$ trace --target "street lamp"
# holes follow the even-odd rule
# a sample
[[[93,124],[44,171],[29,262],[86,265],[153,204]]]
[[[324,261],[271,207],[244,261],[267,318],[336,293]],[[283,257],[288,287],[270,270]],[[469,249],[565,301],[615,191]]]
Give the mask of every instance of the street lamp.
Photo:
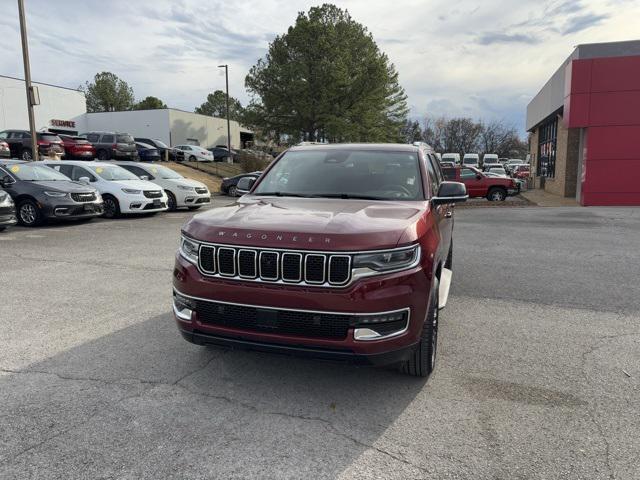
[[[39,156],[37,138],[33,106],[39,103],[37,90],[31,85],[31,78],[29,57],[27,35],[25,11],[24,10],[24,0],[18,0],[18,8],[22,45],[23,61],[24,65],[26,93],[27,99],[28,115],[31,135],[32,149],[32,157],[35,161],[39,160]]]
[[[229,157],[233,162],[233,157],[231,149],[230,123],[229,97],[229,89],[228,70],[228,66],[229,65],[226,64],[217,66],[225,69],[226,87],[226,109],[227,131],[227,142]]]

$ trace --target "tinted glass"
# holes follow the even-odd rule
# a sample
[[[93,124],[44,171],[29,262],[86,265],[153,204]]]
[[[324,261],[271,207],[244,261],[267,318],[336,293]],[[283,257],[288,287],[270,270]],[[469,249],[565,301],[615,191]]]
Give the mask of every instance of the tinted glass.
[[[132,136],[130,135],[117,135],[117,143],[134,143],[134,140]]]
[[[90,142],[97,142],[99,138],[99,135],[95,134],[91,134],[87,135],[87,140]]]
[[[424,198],[418,156],[416,152],[401,152],[346,149],[314,149],[301,151],[290,151],[283,155],[258,185],[255,194],[272,194],[329,197],[368,197],[374,199],[389,200],[394,199],[415,200]]]
[[[113,143],[114,141],[114,136],[112,135],[104,135],[101,140],[103,144],[104,143]]]
[[[149,178],[154,178],[148,172],[141,168],[136,166],[130,165],[122,165],[122,167],[132,173],[138,177],[140,177],[145,176]]]
[[[162,179],[180,179],[184,177],[176,172],[166,167],[162,166],[152,166],[149,168],[153,173],[153,174]]]
[[[461,178],[467,178],[465,179],[471,178],[475,178],[476,176],[476,172],[472,170],[467,168],[463,168],[461,171]]]
[[[169,148],[166,144],[159,140],[153,140],[154,144],[155,142],[156,147],[163,148],[163,149],[167,149]]]
[[[444,168],[443,171],[445,179],[448,180],[454,181],[456,178],[455,168]]]
[[[26,164],[15,164],[6,167],[17,179],[24,181],[41,181],[45,180],[50,181],[68,181],[69,179],[64,175],[52,169],[42,165]]]
[[[108,181],[127,180],[140,180],[137,176],[130,172],[119,166],[96,166],[92,165],[88,167],[100,177]]]
[[[56,135],[48,134],[40,134],[39,136],[41,140],[49,142],[61,142],[61,138]]]

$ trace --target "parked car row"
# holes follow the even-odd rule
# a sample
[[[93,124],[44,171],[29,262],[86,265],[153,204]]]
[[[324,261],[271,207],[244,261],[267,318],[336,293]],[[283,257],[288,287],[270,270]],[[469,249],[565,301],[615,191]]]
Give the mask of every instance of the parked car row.
[[[175,150],[159,140],[146,137],[135,137],[125,132],[100,132],[92,131],[76,135],[57,134],[50,132],[38,132],[37,136],[39,156],[44,157],[55,155],[59,158],[79,160],[92,160],[96,158],[100,160],[127,160],[158,161],[163,160],[168,156],[169,160],[184,160],[184,152]],[[31,132],[24,130],[5,130],[0,133],[0,158],[14,158],[28,161],[33,158]]]
[[[194,210],[210,202],[210,193],[205,184],[184,177],[165,166],[131,161],[105,161],[47,160],[40,162],[29,162],[18,160],[0,160],[0,187],[3,191],[0,195],[0,225],[5,227],[17,222],[25,226],[37,226],[50,219],[87,219],[99,216],[113,218],[123,214],[151,214],[184,207]]]

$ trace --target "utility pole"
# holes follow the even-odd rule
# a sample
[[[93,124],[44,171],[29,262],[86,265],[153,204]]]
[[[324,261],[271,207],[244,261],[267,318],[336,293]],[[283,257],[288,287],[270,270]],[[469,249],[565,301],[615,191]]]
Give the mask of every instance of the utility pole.
[[[31,83],[31,77],[27,35],[26,20],[24,6],[24,0],[18,0],[18,5],[23,57],[28,113],[30,127],[32,146],[32,157],[35,161],[39,160],[38,144],[33,106],[39,103],[36,93]]]
[[[233,163],[233,157],[231,148],[230,125],[230,109],[229,90],[228,69],[228,65],[226,64],[224,65],[220,65],[217,67],[225,69],[226,87],[226,109],[227,131],[227,144],[229,153],[229,157]]]

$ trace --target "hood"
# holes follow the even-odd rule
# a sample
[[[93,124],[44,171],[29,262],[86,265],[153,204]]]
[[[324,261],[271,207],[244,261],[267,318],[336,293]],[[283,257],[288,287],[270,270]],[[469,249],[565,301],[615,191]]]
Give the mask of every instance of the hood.
[[[170,181],[175,184],[180,185],[195,187],[203,187],[208,189],[209,190],[207,186],[203,183],[192,179],[182,178],[180,179],[167,179],[164,181]]]
[[[69,180],[70,181],[57,180],[59,181],[39,181],[27,182],[33,185],[37,185],[42,187],[47,190],[57,190],[62,192],[85,193],[92,193],[97,191],[93,188],[82,183]]]
[[[118,180],[111,183],[116,183],[120,185],[124,188],[136,189],[143,190],[162,190],[162,187],[156,184],[149,181],[143,180]]]
[[[415,234],[402,235],[406,232],[417,232],[428,202],[374,201],[356,200],[259,197],[248,195],[225,207],[213,209],[195,216],[183,226],[183,232],[197,240],[220,243],[261,247],[306,249],[311,250],[365,250],[397,247],[401,237],[406,243],[415,238]]]

